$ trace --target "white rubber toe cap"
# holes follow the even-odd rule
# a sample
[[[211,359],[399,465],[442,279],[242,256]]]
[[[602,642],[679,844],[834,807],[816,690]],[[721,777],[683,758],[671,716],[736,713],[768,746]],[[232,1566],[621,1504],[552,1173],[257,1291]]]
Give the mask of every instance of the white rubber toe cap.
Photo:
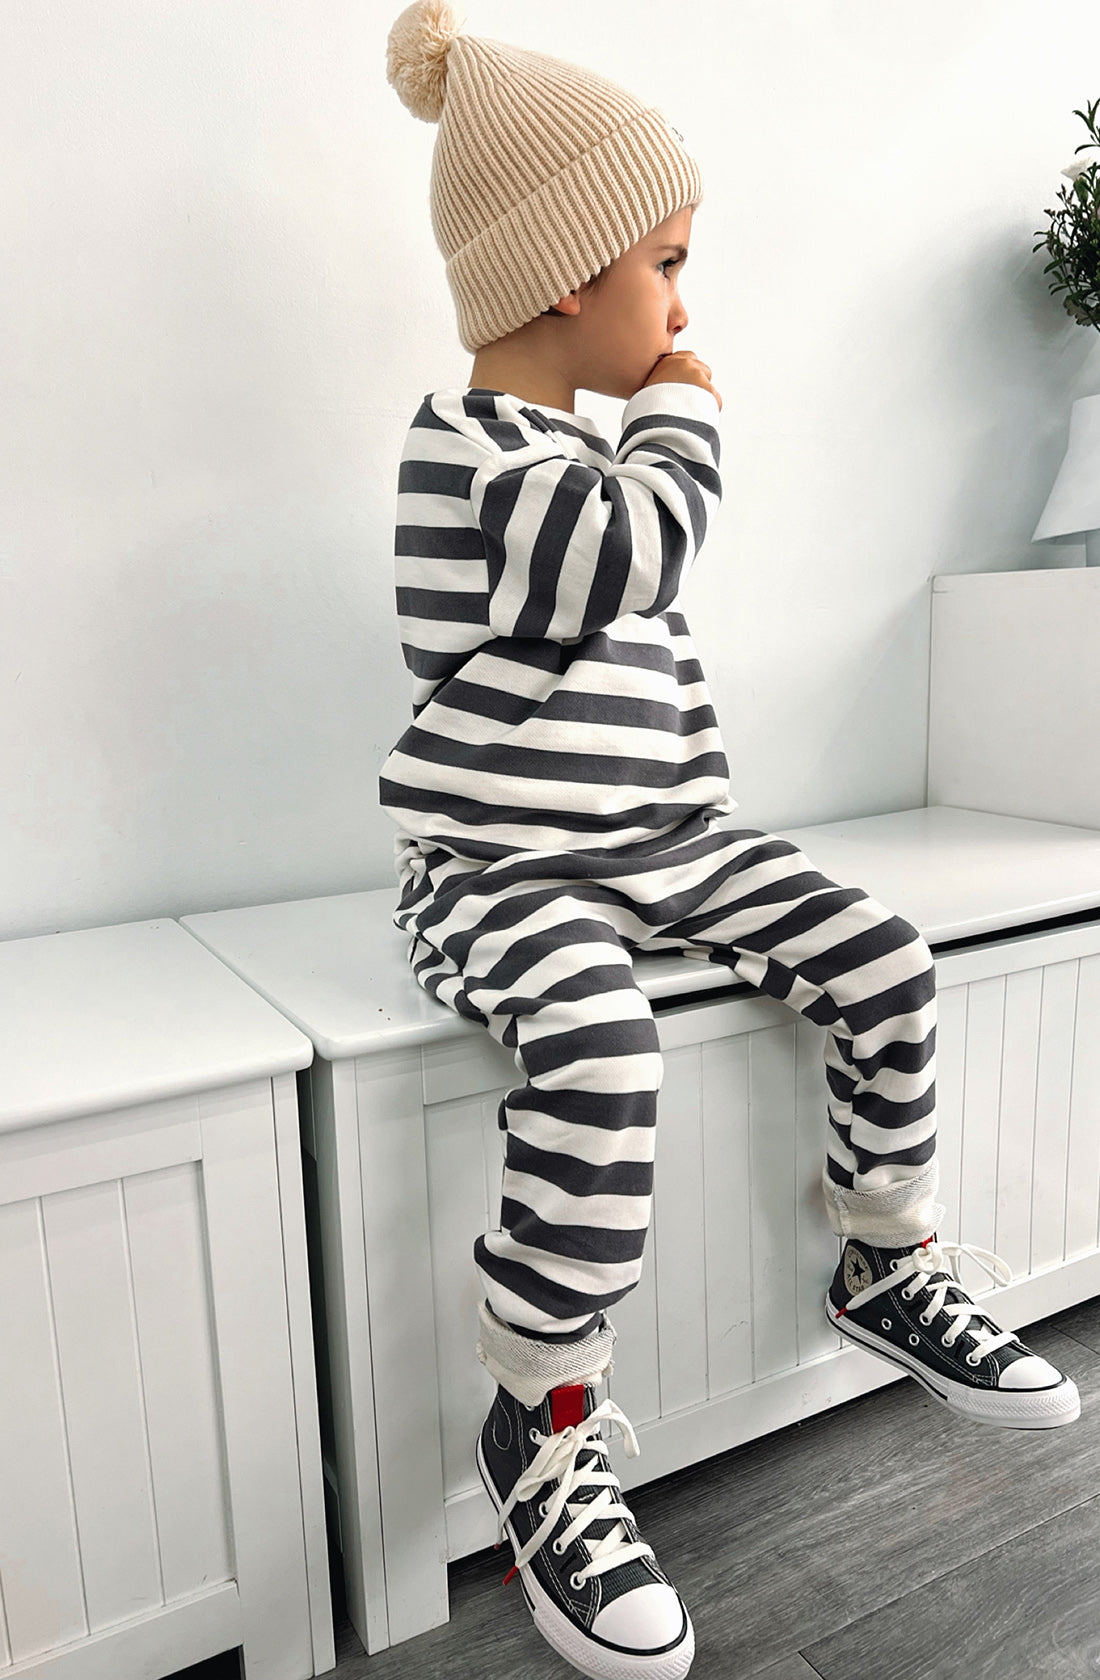
[[[679,1598],[674,1589],[660,1582],[653,1582],[620,1595],[598,1613],[592,1625],[592,1631],[599,1637],[622,1647],[640,1651],[660,1649],[672,1643],[680,1634],[684,1626],[684,1615]]]
[[[1002,1374],[998,1386],[1002,1390],[1024,1390],[1051,1387],[1063,1381],[1062,1373],[1040,1356],[1030,1355],[1012,1362]]]

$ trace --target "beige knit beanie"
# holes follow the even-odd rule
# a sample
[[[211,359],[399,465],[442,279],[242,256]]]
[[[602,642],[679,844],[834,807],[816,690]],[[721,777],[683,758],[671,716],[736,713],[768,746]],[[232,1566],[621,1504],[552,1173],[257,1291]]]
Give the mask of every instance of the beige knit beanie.
[[[395,20],[388,37],[387,78],[413,116],[439,124],[431,175],[431,220],[457,310],[460,341],[470,353],[525,324],[592,276],[679,209],[699,204],[704,193],[698,165],[660,109],[645,106],[622,87],[586,69],[531,50],[458,32],[464,20],[451,0],[416,0]]]

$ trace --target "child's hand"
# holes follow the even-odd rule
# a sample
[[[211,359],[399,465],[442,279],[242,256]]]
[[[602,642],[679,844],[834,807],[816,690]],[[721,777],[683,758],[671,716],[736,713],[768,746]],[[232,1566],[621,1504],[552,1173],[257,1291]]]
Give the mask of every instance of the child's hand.
[[[711,369],[691,351],[674,351],[660,357],[641,387],[664,382],[681,382],[693,384],[711,391],[718,400],[720,412],[722,408],[722,398],[711,383]]]

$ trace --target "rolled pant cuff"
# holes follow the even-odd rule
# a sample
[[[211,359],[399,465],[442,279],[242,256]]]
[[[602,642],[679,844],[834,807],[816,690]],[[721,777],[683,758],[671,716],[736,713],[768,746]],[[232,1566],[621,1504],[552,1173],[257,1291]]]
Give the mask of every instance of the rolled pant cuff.
[[[828,1177],[827,1166],[822,1169],[821,1180],[831,1229],[839,1236],[852,1236],[879,1247],[904,1247],[921,1243],[934,1234],[946,1216],[946,1208],[935,1200],[939,1179],[937,1156],[933,1156],[919,1175],[874,1191],[858,1191],[840,1186]]]
[[[551,1389],[566,1384],[588,1383],[597,1385],[614,1370],[611,1355],[617,1334],[604,1315],[601,1328],[575,1342],[551,1343],[523,1336],[497,1317],[483,1300],[478,1306],[480,1337],[477,1344],[477,1355],[496,1381],[525,1407],[540,1405]]]

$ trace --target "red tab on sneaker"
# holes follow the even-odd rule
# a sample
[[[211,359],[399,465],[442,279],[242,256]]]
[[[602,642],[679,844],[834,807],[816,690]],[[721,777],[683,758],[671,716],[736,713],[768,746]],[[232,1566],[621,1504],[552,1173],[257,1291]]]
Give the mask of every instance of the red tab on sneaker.
[[[569,1426],[578,1425],[583,1421],[583,1413],[585,1386],[580,1384],[557,1387],[551,1391],[552,1411],[552,1433],[558,1433]]]

